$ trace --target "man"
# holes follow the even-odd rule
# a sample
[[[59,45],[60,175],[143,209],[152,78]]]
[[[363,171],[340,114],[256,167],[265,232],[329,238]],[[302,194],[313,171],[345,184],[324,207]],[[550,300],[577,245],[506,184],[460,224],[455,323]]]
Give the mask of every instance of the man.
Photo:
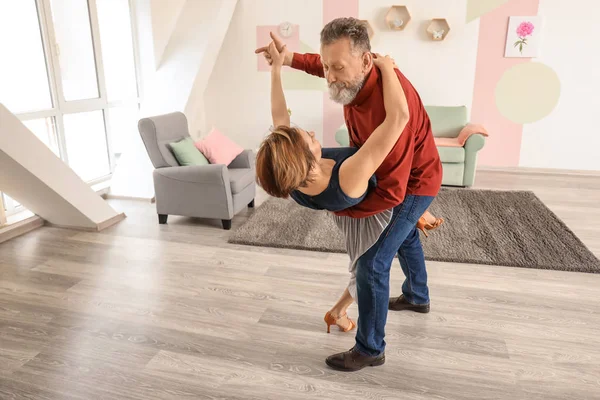
[[[359,258],[356,269],[357,297],[359,315],[355,346],[349,351],[329,356],[326,361],[331,368],[344,371],[355,371],[367,366],[382,365],[385,361],[385,327],[388,309],[429,312],[429,296],[424,256],[416,226],[417,220],[427,209],[441,187],[442,169],[428,117],[418,93],[403,74],[395,70],[408,100],[410,119],[398,142],[376,173],[377,185],[359,205],[335,214],[357,218],[364,218],[393,208],[392,219],[375,244]],[[285,65],[327,79],[330,96],[334,101],[344,105],[344,115],[352,146],[360,147],[385,117],[382,80],[378,69],[374,68],[367,29],[359,20],[352,18],[339,18],[328,23],[321,32],[321,54],[299,54],[288,51],[281,40],[272,34],[277,49],[285,53]],[[402,287],[403,295],[389,299],[389,276],[392,260],[397,253],[406,279]],[[270,55],[267,47],[256,49],[270,62]]]

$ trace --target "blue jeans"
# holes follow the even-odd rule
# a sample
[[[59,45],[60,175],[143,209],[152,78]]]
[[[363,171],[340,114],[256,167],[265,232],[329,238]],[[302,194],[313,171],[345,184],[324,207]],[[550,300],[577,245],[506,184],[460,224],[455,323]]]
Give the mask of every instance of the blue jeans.
[[[359,313],[356,338],[356,349],[363,354],[373,356],[381,354],[385,349],[385,327],[388,311],[390,270],[394,256],[398,254],[401,266],[406,278],[402,288],[405,299],[414,304],[429,304],[429,296],[427,284],[427,275],[424,256],[416,225],[419,218],[428,208],[435,197],[407,195],[402,204],[394,208],[391,221],[378,240],[367,252],[360,257],[357,263],[356,277],[357,283],[357,301]]]

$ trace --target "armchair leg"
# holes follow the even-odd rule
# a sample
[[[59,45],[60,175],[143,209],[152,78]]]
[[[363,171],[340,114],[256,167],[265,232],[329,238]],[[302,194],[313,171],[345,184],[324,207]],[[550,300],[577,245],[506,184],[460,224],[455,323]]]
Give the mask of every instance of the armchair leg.
[[[159,224],[165,224],[167,223],[168,215],[162,214],[158,214]]]
[[[253,199],[248,205],[249,208],[254,208],[255,206],[255,200]]]
[[[222,220],[223,229],[226,230],[230,230],[231,228],[232,220]]]

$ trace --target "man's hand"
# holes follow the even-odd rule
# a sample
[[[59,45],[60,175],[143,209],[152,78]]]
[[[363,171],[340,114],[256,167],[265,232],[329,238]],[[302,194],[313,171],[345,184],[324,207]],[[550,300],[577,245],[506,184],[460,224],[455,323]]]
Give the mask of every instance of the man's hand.
[[[269,65],[273,65],[273,56],[278,57],[271,51],[270,46],[273,45],[275,49],[279,52],[281,57],[283,57],[283,65],[291,66],[293,57],[293,52],[289,51],[282,40],[278,36],[271,31],[270,34],[272,41],[269,45],[256,49],[255,52],[257,55],[262,53]]]
[[[285,55],[286,47],[285,43],[283,46],[283,50],[280,52],[277,47],[273,40],[268,47],[268,51],[270,55],[270,65],[274,68],[280,68],[284,65],[285,59]]]

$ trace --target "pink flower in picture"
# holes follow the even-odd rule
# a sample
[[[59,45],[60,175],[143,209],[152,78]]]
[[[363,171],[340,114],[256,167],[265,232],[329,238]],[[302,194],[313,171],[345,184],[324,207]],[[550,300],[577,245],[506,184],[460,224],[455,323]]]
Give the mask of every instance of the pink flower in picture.
[[[519,46],[519,50],[522,55],[523,46],[527,46],[527,37],[532,35],[535,27],[532,23],[528,21],[524,21],[517,27],[516,32],[519,39],[514,43],[514,47]]]
[[[528,37],[526,36],[531,36],[534,30],[534,26],[531,22],[525,21],[520,24],[517,28],[517,35],[521,38]]]

